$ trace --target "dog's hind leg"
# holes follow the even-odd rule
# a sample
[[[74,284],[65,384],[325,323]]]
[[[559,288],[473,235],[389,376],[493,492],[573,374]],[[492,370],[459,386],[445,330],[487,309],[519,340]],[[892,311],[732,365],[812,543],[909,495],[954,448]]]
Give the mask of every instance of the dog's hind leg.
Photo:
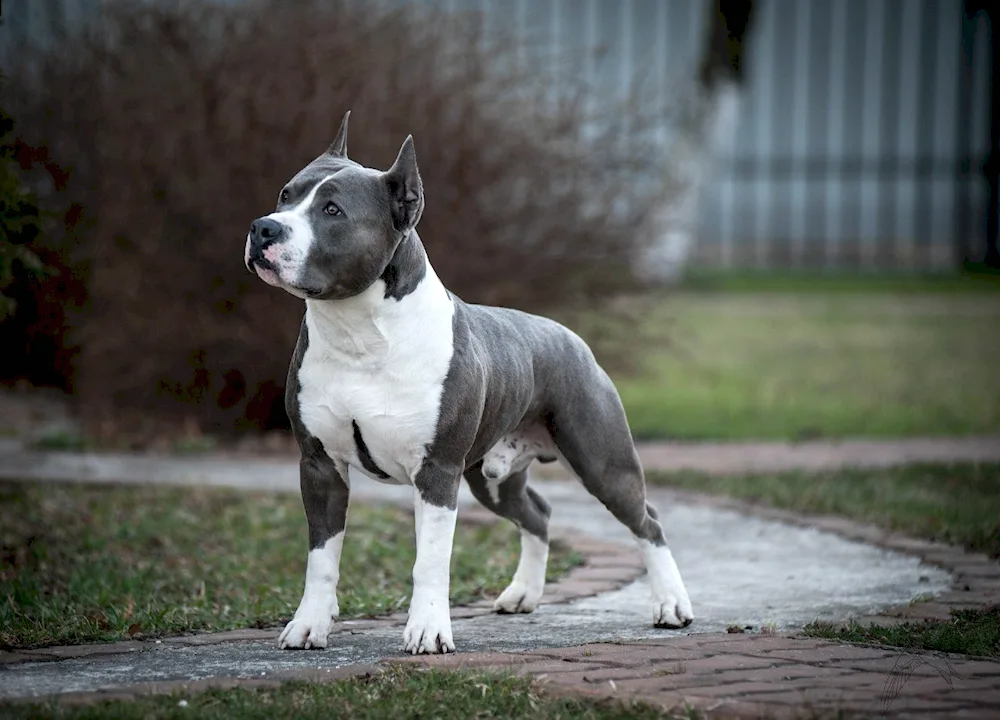
[[[653,602],[653,624],[657,627],[685,627],[693,621],[692,606],[676,563],[668,546],[655,508],[647,502],[644,475],[618,394],[605,374],[596,392],[575,395],[559,415],[552,415],[548,424],[553,440],[571,469],[577,474],[586,489],[631,531],[639,546],[649,577]]]
[[[528,477],[526,469],[513,473],[498,485],[483,477],[480,463],[465,472],[466,479],[473,494],[479,502],[496,514],[513,522],[519,528],[521,537],[520,558],[512,581],[494,603],[494,609],[500,613],[531,613],[537,606],[543,594],[548,557],[548,523],[551,511],[547,502],[527,484]]]

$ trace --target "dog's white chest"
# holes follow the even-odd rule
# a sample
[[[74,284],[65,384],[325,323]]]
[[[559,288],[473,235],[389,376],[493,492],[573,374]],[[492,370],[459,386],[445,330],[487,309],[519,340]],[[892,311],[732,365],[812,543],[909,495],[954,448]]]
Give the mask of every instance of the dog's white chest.
[[[321,441],[328,455],[343,468],[348,465],[380,481],[401,484],[412,483],[436,434],[443,388],[453,354],[452,329],[453,303],[435,276],[429,273],[415,291],[398,301],[382,297],[381,283],[357,297],[327,308],[317,303],[308,305],[306,320],[310,340],[299,370],[299,400],[301,421],[308,432]]]

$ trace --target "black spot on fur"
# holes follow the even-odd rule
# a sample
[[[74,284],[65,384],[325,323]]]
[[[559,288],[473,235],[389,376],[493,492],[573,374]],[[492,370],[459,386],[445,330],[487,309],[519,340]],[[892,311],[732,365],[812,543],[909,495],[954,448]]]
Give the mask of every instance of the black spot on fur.
[[[368,472],[382,479],[387,479],[391,477],[379,468],[372,458],[368,449],[364,441],[359,427],[356,421],[352,420],[353,438],[356,445],[359,458],[364,469]]]

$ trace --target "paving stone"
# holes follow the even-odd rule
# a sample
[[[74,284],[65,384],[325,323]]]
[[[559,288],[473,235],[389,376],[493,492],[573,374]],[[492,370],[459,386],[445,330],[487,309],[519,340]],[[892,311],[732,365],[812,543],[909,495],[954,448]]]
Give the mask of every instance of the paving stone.
[[[388,664],[420,665],[430,667],[454,669],[459,668],[484,668],[488,667],[503,668],[522,665],[532,660],[545,659],[531,654],[517,654],[497,652],[488,653],[451,653],[443,655],[429,655],[407,656],[385,660]]]
[[[916,603],[898,610],[898,615],[911,621],[920,621],[925,620],[942,621],[951,620],[951,614],[950,609],[947,605],[931,602],[927,603]]]
[[[834,643],[826,639],[784,635],[775,635],[727,634],[704,637],[700,639],[699,647],[710,648],[714,651],[746,654],[751,655],[761,655],[786,650],[808,650],[827,647]]]
[[[684,661],[686,672],[690,674],[714,674],[736,670],[750,670],[776,667],[793,664],[788,661],[781,659],[774,659],[740,655],[720,654],[712,656]]]
[[[998,679],[998,686],[1000,686],[1000,662],[984,660],[967,660],[950,656],[948,659],[954,668],[956,673],[963,678],[994,677]]]
[[[637,571],[641,574],[645,571],[641,559],[637,554],[619,555],[611,555],[600,554],[588,557],[586,567],[593,568],[629,568]]]
[[[225,642],[248,641],[261,641],[274,640],[276,643],[280,633],[280,628],[269,628],[267,629],[244,629],[211,633],[204,633],[166,638],[162,638],[160,642],[166,644],[197,646],[215,644]]]
[[[858,678],[859,674],[848,669],[836,668],[804,664],[782,664],[777,666],[758,668],[740,668],[730,671],[723,671],[717,675],[719,683],[741,680],[756,682],[763,682],[786,683],[797,680],[806,680],[820,684],[828,682],[833,682],[841,678],[848,677]]]
[[[891,657],[871,659],[848,659],[824,663],[823,667],[842,671],[879,674],[886,676],[894,672],[911,676],[928,677],[939,677],[942,673],[951,674],[954,670],[954,665],[948,660],[931,655],[927,656],[909,653],[899,653]]]
[[[629,666],[601,667],[591,670],[580,671],[578,675],[580,682],[591,683],[609,680],[619,681],[629,679],[639,679],[647,677],[680,676],[685,674],[683,663],[671,663],[656,667],[648,666]]]
[[[555,673],[586,672],[602,668],[603,664],[577,661],[571,661],[555,658],[531,659],[515,667],[520,674],[543,675]]]
[[[636,666],[647,665],[658,665],[707,657],[706,651],[696,648],[674,647],[667,645],[658,645],[630,643],[619,645],[606,645],[604,651],[596,652],[591,659],[597,661],[605,661]]]
[[[954,710],[950,715],[950,720],[995,720],[999,715],[997,705],[990,707],[969,707]],[[915,714],[908,715],[914,718],[919,717]],[[907,717],[902,715],[898,716],[893,717]]]
[[[684,696],[690,698],[696,697],[705,698],[729,698],[740,699],[753,702],[755,694],[782,692],[787,692],[790,698],[803,691],[787,688],[780,683],[766,682],[741,681],[736,683],[692,685],[683,689]],[[842,691],[829,691],[835,694]]]
[[[578,574],[579,579],[590,581],[595,581],[608,582],[612,584],[616,584],[630,581],[636,578],[639,574],[635,568],[625,567],[606,567],[588,566],[580,570]]]
[[[38,655],[40,659],[52,660],[90,657],[123,653],[138,652],[148,647],[143,641],[126,641],[102,644],[92,644],[43,648],[32,651]]]
[[[559,584],[559,592],[571,597],[586,597],[594,595],[609,589],[609,584],[602,581],[593,581],[571,578],[566,579]]]
[[[35,661],[53,659],[52,656],[48,655],[43,652],[28,650],[20,650],[16,651],[0,651],[0,665],[10,664],[14,664],[22,662]]]
[[[883,649],[843,644],[827,643],[823,645],[798,649],[793,648],[779,649],[758,653],[761,657],[813,664],[821,664],[830,663],[840,660],[858,660],[871,659],[875,660],[896,657],[900,652]]]

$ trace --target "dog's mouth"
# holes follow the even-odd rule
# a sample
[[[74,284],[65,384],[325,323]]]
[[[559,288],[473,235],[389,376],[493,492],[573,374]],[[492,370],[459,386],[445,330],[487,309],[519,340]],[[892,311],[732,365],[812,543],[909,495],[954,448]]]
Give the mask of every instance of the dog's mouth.
[[[252,269],[259,278],[269,285],[281,288],[283,284],[278,274],[272,267],[268,267],[269,264],[258,263],[251,261]]]
[[[247,269],[267,284],[287,291],[304,299],[321,298],[325,293],[320,290],[292,285],[282,280],[277,268],[268,259],[261,257],[253,257],[247,260]]]

